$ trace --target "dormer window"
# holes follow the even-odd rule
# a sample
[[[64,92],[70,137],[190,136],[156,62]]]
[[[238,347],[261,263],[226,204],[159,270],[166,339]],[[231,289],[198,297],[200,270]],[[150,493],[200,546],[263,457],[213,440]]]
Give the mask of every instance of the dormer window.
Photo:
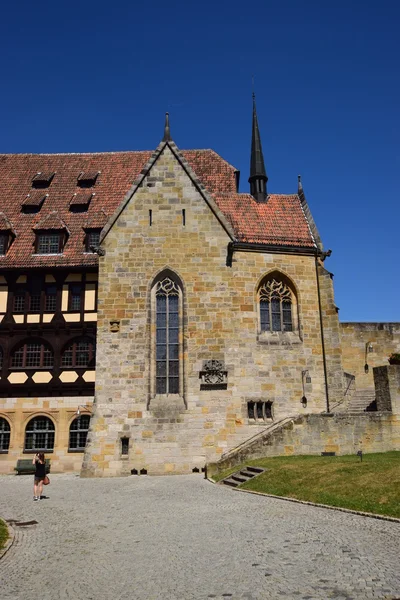
[[[92,254],[99,245],[101,229],[90,229],[86,231],[86,232],[85,244],[86,252],[92,252]]]
[[[48,195],[40,190],[32,190],[26,197],[23,201],[21,206],[24,213],[38,213],[44,201]]]
[[[3,212],[0,212],[0,256],[5,256],[16,235],[14,230],[12,224]]]
[[[36,234],[36,254],[58,254],[62,253],[63,249],[64,239],[64,233],[60,231],[50,231],[46,232],[40,232]]]
[[[96,183],[97,178],[100,172],[98,171],[90,171],[86,172],[81,172],[77,179],[77,185],[80,187],[84,188],[93,187]]]
[[[69,208],[71,212],[83,212],[87,211],[91,200],[93,196],[95,196],[94,192],[89,192],[81,190],[75,193],[70,201],[70,206]]]
[[[0,232],[0,256],[2,256],[6,255],[8,249],[10,237],[9,232]]]
[[[33,177],[32,182],[32,187],[35,188],[46,188],[50,185],[55,174],[55,172],[39,172]]]
[[[66,225],[58,215],[57,211],[52,211],[39,221],[33,228],[36,234],[35,253],[38,254],[62,254],[64,245],[65,245],[69,231]]]

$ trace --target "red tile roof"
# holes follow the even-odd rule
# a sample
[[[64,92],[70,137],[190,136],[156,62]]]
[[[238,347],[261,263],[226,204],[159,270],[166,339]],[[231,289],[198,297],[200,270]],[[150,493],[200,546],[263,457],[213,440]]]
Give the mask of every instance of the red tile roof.
[[[25,267],[82,266],[96,266],[98,255],[85,253],[85,226],[102,227],[105,223],[105,216],[113,214],[152,155],[151,151],[136,152],[118,152],[83,154],[42,154],[0,155],[0,210],[11,224],[16,237],[6,255],[0,258],[0,268]],[[236,193],[235,168],[211,150],[183,150],[182,154],[199,180],[231,224],[238,241],[308,247],[315,246],[298,195],[270,195],[267,204],[257,204],[250,195]],[[66,227],[70,234],[62,255],[34,255],[35,230],[45,218],[48,227],[54,219]],[[21,204],[28,195],[33,193],[32,180],[38,172],[48,175],[55,173],[49,185],[44,191],[47,196],[39,212],[29,213],[21,211]],[[74,212],[70,210],[70,201],[77,194],[93,194],[86,212]],[[83,191],[77,182],[82,173],[89,174],[98,173],[95,185]]]

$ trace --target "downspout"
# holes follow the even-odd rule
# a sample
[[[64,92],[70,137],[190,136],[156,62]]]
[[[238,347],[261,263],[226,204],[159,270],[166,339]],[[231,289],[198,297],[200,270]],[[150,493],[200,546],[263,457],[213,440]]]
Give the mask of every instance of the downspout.
[[[321,342],[322,347],[323,363],[325,383],[326,403],[327,413],[330,413],[329,395],[328,382],[327,372],[326,357],[324,337],[323,321],[322,314],[321,298],[320,287],[319,275],[318,270],[318,256],[315,257],[316,276],[318,297],[319,313],[320,320]]]

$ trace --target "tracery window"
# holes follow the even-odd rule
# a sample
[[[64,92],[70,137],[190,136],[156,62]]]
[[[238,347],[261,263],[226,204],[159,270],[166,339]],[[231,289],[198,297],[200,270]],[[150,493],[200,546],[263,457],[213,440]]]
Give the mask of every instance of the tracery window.
[[[39,341],[29,341],[17,348],[12,355],[11,360],[11,368],[23,368],[27,369],[32,368],[53,368],[54,358],[52,349]]]
[[[0,418],[0,453],[7,453],[9,448],[10,438],[10,426],[7,420],[3,418]]]
[[[270,279],[261,285],[259,292],[260,317],[261,331],[274,332],[287,332],[293,330],[292,305],[292,292],[285,282],[274,279]]]
[[[69,451],[84,451],[86,443],[87,436],[89,429],[90,419],[90,415],[80,415],[71,423],[69,435]]]
[[[39,416],[30,420],[26,428],[25,435],[25,442],[24,451],[37,451],[46,452],[53,451],[54,446],[55,430],[53,422],[47,417]]]
[[[156,394],[179,394],[180,372],[179,356],[180,352],[179,343],[179,300],[180,290],[176,283],[167,276],[156,284],[156,386]]]
[[[95,342],[89,338],[80,338],[82,339],[75,340],[66,347],[62,355],[61,366],[64,367],[74,367],[76,368],[91,367],[95,365]]]

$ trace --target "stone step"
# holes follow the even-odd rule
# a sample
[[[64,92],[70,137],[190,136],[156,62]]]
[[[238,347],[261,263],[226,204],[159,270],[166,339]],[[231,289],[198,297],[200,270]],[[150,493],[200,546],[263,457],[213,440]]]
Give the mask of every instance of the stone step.
[[[264,472],[265,469],[261,468],[262,467],[250,466],[246,466],[246,470],[257,474]]]
[[[244,483],[248,478],[244,476],[242,476],[242,472],[238,473],[240,474],[235,474],[231,475],[231,479],[238,482],[240,485],[240,483]]]
[[[239,483],[240,482],[235,481],[229,477],[230,478],[223,479],[221,483],[222,483],[229,486],[234,487],[238,487]]]
[[[375,389],[360,389],[355,391],[349,402],[346,412],[349,414],[357,414],[364,413],[369,405],[375,400]]]
[[[242,475],[247,479],[252,478],[257,475],[257,474],[253,472],[246,469],[244,469],[240,471],[240,475]]]
[[[232,474],[228,477],[219,482],[232,487],[237,487],[243,483],[256,476],[264,472],[266,470],[260,467],[256,467],[247,466],[241,470]]]

